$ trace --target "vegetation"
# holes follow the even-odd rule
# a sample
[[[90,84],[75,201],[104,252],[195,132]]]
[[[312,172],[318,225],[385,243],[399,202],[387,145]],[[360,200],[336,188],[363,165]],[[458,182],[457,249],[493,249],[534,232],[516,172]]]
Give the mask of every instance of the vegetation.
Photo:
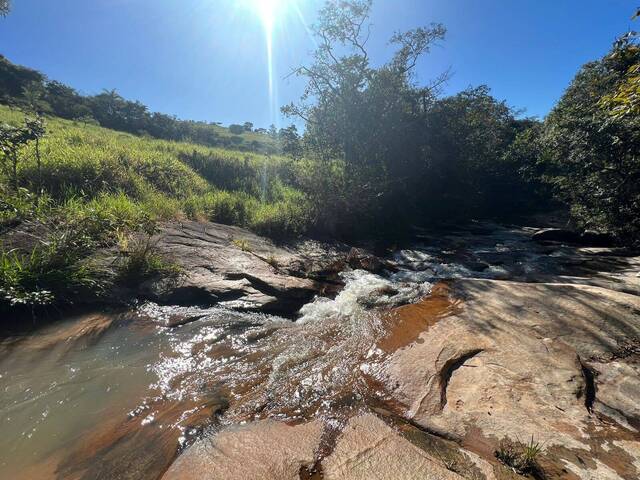
[[[622,97],[619,90],[626,90],[633,79],[628,73],[640,68],[640,48],[634,38],[627,35],[614,45],[612,52],[600,60],[589,63],[581,69],[557,105],[546,119],[535,146],[540,151],[534,156],[539,177],[550,185],[555,195],[569,207],[578,224],[583,227],[613,233],[622,241],[633,243],[640,241],[640,142],[640,111],[634,111],[634,96]]]
[[[284,112],[307,122],[302,142],[304,156],[319,182],[302,187],[315,198],[322,198],[324,214],[320,220],[325,231],[344,231],[357,225],[357,235],[379,230],[382,223],[395,233],[412,223],[430,221],[513,215],[548,205],[550,201],[538,192],[544,190],[536,179],[524,179],[520,172],[519,157],[510,154],[510,146],[519,133],[534,122],[529,119],[520,119],[513,109],[492,97],[487,87],[472,88],[450,98],[439,98],[439,87],[449,77],[445,71],[424,86],[414,83],[413,71],[419,58],[444,39],[446,32],[442,25],[434,24],[394,35],[390,43],[398,47],[387,63],[377,68],[371,66],[366,46],[370,30],[367,23],[371,4],[370,0],[356,0],[345,2],[329,1],[321,11],[315,31],[318,47],[311,65],[298,67],[295,73],[308,79],[308,87],[300,102],[283,108]]]
[[[640,242],[640,121],[638,103],[640,48],[635,34],[623,35],[606,57],[583,67],[546,120],[525,118],[503,101],[495,100],[487,86],[474,87],[445,98],[439,92],[448,72],[436,72],[430,83],[418,84],[413,73],[417,60],[445,39],[446,29],[437,23],[392,36],[396,50],[386,63],[373,67],[367,49],[371,0],[329,0],[320,12],[315,30],[318,46],[311,63],[292,72],[307,79],[307,88],[299,103],[286,106],[282,111],[306,124],[302,135],[296,127],[261,129],[248,122],[225,129],[216,124],[187,121],[149,111],[145,105],[123,99],[114,89],[88,97],[29,68],[17,66],[0,58],[0,155],[0,233],[3,239],[0,288],[6,305],[68,302],[85,290],[96,292],[113,277],[97,271],[92,259],[97,248],[119,249],[122,282],[138,271],[144,276],[175,273],[147,242],[131,250],[121,241],[154,231],[156,222],[186,218],[236,224],[269,236],[330,235],[349,240],[387,235],[399,236],[414,224],[432,224],[441,220],[500,219],[563,207],[570,211],[578,226],[611,233],[627,245]],[[15,234],[26,229],[29,236]]]
[[[116,90],[105,90],[97,95],[83,96],[71,87],[54,80],[50,80],[38,71],[12,63],[0,54],[0,104],[31,110],[36,113],[45,114],[89,124],[95,124],[111,129],[165,140],[186,141],[207,146],[226,148],[243,151],[251,151],[269,154],[280,153],[278,130],[271,134],[263,129],[254,130],[252,122],[247,122],[243,125],[232,125],[227,129],[222,127],[217,123],[180,120],[175,117],[157,112],[150,112],[147,106],[138,101],[125,100]],[[0,4],[0,16],[3,10]]]
[[[0,233],[4,232],[0,272],[1,306],[36,305],[62,303],[91,298],[88,292],[98,295],[110,282],[127,280],[130,284],[134,273],[147,277],[154,274],[173,274],[172,267],[156,255],[152,246],[122,240],[152,233],[157,222],[176,219],[208,220],[241,225],[271,236],[298,235],[308,227],[312,217],[311,204],[306,195],[289,184],[295,176],[293,161],[288,158],[210,148],[199,145],[158,140],[116,132],[93,125],[54,118],[25,119],[22,111],[0,106],[1,139],[0,162]],[[120,253],[117,265],[98,267],[92,259],[97,248],[116,248]],[[39,128],[35,137],[31,129]]]
[[[10,0],[0,0],[0,16],[7,16],[10,10]]]
[[[543,451],[543,446],[532,438],[528,444],[524,444],[507,439],[501,441],[498,448],[494,453],[497,459],[506,466],[523,475],[526,475],[539,473],[540,469],[538,462],[539,457]]]

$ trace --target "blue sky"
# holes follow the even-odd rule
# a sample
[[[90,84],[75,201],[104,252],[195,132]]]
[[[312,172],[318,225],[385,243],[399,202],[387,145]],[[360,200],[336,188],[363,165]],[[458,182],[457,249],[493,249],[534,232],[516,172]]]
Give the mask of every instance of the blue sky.
[[[126,98],[140,100],[154,110],[196,120],[218,121],[225,124],[251,121],[259,126],[288,123],[274,116],[268,85],[268,67],[264,26],[250,3],[258,0],[14,0],[12,15],[0,22],[0,53],[17,63],[33,67],[86,93],[98,93],[104,88],[115,88]],[[370,49],[374,63],[383,63],[391,53],[386,43],[392,33],[432,22],[442,22],[448,29],[446,41],[418,64],[417,79],[426,81],[450,67],[453,74],[445,93],[454,93],[471,85],[488,84],[495,96],[532,115],[543,117],[558,99],[581,64],[604,55],[618,35],[635,26],[630,18],[638,1],[621,0],[374,0]],[[285,77],[291,68],[306,61],[314,44],[293,8],[278,14],[273,38],[276,102],[282,105],[298,98],[304,86],[301,80]],[[310,25],[322,0],[297,0],[302,15]]]

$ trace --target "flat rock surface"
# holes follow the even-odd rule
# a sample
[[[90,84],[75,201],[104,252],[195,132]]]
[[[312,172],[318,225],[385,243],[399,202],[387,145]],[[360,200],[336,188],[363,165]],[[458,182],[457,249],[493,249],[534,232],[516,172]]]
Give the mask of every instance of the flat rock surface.
[[[265,420],[240,427],[234,427],[224,431],[212,438],[200,440],[193,445],[177,460],[163,477],[163,480],[243,480],[249,479],[262,480],[298,480],[300,470],[313,465],[323,429],[322,423],[317,421],[302,425],[292,426],[270,420]]]
[[[354,363],[362,376],[356,384],[360,397],[348,400],[358,406],[345,416],[343,404],[307,419],[310,423],[294,427],[268,420],[225,431],[188,449],[164,478],[271,478],[487,480],[513,480],[518,478],[632,480],[640,478],[640,259],[621,249],[595,247],[583,248],[531,245],[531,230],[482,235],[477,245],[460,236],[442,240],[453,246],[440,245],[430,237],[426,247],[396,252],[393,261],[400,270],[395,279],[422,282],[449,278],[421,302],[382,313],[387,331],[366,351]],[[216,228],[214,234],[204,233],[204,243],[217,245],[222,254],[204,250],[194,255],[192,266],[202,277],[191,277],[192,286],[214,274],[229,279],[226,271],[239,266],[261,281],[248,279],[242,298],[277,297],[273,291],[257,288],[261,283],[314,290],[313,281],[300,274],[311,257],[300,250],[278,248],[248,235],[245,240],[256,247],[250,252],[239,248]],[[520,449],[529,442],[542,446],[533,470],[519,472],[497,461],[495,453],[511,442]],[[266,263],[254,266],[255,258],[278,255],[280,270],[272,271]],[[170,233],[163,242],[180,251],[181,233]],[[313,324],[300,324],[300,332],[313,336]],[[210,295],[217,295],[221,287],[213,281]],[[324,253],[315,256],[316,265],[322,264]],[[373,406],[383,404],[383,414]]]
[[[412,444],[374,415],[368,414],[352,418],[342,432],[332,453],[322,462],[324,478],[328,480],[368,480],[373,478],[381,480],[394,480],[398,479],[415,480],[461,480],[463,477],[443,467],[441,462],[431,457],[425,452]]]
[[[639,425],[640,376],[638,372],[640,329],[640,297],[592,286],[553,284],[531,284],[485,280],[457,280],[453,287],[453,295],[462,300],[462,309],[424,331],[417,342],[395,352],[384,366],[385,382],[392,387],[394,399],[406,407],[405,415],[424,428],[454,438],[471,450],[489,457],[503,439],[528,442],[531,438],[545,445],[545,455],[541,462],[551,478],[635,479],[640,477],[640,444]]]
[[[242,228],[206,222],[184,222],[164,225],[156,239],[156,244],[160,252],[181,267],[184,273],[177,279],[146,283],[142,289],[147,298],[169,304],[215,304],[248,310],[258,310],[279,313],[293,313],[317,294],[332,288],[331,282],[314,274],[347,255],[335,249],[312,241],[286,247],[277,246],[269,240]]]

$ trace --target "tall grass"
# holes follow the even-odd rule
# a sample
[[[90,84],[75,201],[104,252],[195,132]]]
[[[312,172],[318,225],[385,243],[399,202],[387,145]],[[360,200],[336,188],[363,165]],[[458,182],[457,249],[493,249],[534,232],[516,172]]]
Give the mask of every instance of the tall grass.
[[[96,291],[100,288],[102,273],[91,269],[91,256],[98,247],[118,247],[118,238],[137,232],[152,232],[158,222],[179,219],[207,220],[242,226],[273,236],[289,236],[302,234],[312,221],[311,204],[306,195],[294,187],[296,166],[287,158],[205,147],[185,142],[172,142],[135,136],[102,128],[95,125],[52,118],[46,118],[47,135],[40,141],[41,165],[39,170],[32,146],[23,149],[17,171],[19,190],[13,191],[8,178],[0,177],[0,236],[21,223],[46,225],[46,235],[34,244],[3,246],[0,250],[0,295],[4,295],[4,304],[34,304],[55,303],[74,296],[84,289]],[[22,112],[0,105],[0,123],[20,124],[25,116]],[[143,256],[135,255],[136,261],[148,261],[150,270],[163,270],[151,250],[142,249]],[[83,242],[70,246],[56,237],[68,235],[70,230],[79,232]]]
[[[85,208],[92,215],[112,217],[116,220],[145,216],[152,220],[168,220],[181,218],[204,219],[254,228],[266,233],[285,235],[298,234],[306,229],[310,217],[305,209],[310,206],[304,195],[292,187],[295,167],[287,158],[205,147],[184,142],[173,142],[133,136],[92,125],[52,118],[47,120],[47,135],[41,142],[42,168],[39,176],[32,148],[27,148],[22,153],[18,173],[19,184],[29,192],[36,192],[41,188],[45,196],[58,204],[72,202],[74,210]],[[0,105],[0,122],[17,124],[24,118],[21,112]],[[15,207],[18,198],[13,198],[11,208]],[[0,197],[7,201],[7,191]],[[4,211],[5,220],[10,216]]]

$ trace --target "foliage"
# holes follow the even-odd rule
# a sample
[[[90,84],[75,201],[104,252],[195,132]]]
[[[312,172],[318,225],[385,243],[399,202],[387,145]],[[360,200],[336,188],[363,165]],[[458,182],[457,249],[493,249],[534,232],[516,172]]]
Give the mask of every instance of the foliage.
[[[10,0],[0,0],[0,16],[5,16],[9,13],[11,5]]]
[[[295,73],[308,79],[307,88],[299,103],[288,105],[283,111],[306,121],[306,130],[300,145],[305,157],[297,171],[299,184],[320,207],[315,211],[315,223],[321,231],[346,232],[359,237],[370,232],[384,233],[383,225],[395,235],[414,222],[514,215],[546,204],[541,202],[534,182],[523,179],[520,170],[526,167],[507,155],[511,142],[533,121],[517,119],[519,113],[492,97],[487,87],[471,88],[452,97],[438,98],[439,86],[448,78],[446,71],[425,85],[415,84],[413,72],[419,59],[444,38],[445,28],[438,23],[394,35],[390,41],[397,49],[388,62],[377,68],[371,66],[367,50],[370,28],[367,22],[371,4],[369,0],[328,1],[320,13],[315,32],[318,43],[313,64],[296,68]]]
[[[235,125],[233,132],[214,123],[180,120],[172,116],[156,112],[150,112],[147,106],[138,101],[125,100],[116,90],[105,90],[97,95],[89,96],[80,95],[75,89],[55,80],[49,80],[40,72],[13,64],[0,54],[0,103],[17,106],[38,113],[55,115],[62,118],[90,123],[96,123],[104,127],[138,135],[147,135],[161,139],[177,141],[188,141],[203,145],[266,153],[277,153],[278,149],[277,142],[263,134],[253,132],[251,123],[247,122],[243,125]]]
[[[541,172],[543,180],[551,186],[558,197],[569,205],[575,219],[582,227],[615,233],[620,240],[632,242],[640,239],[640,162],[637,157],[640,146],[640,116],[632,111],[622,116],[612,116],[607,110],[602,108],[602,99],[614,94],[621,83],[626,81],[629,69],[640,62],[640,49],[628,44],[623,51],[617,51],[621,46],[615,45],[613,53],[600,60],[586,64],[577,75],[556,106],[545,121],[542,139],[543,150],[538,160],[538,168]]]
[[[233,245],[235,246],[244,252],[249,252],[251,251],[251,247],[249,242],[245,239],[236,239],[232,240]]]
[[[609,111],[612,116],[618,119],[622,118],[628,115],[636,115],[640,114],[640,63],[636,61],[632,61],[623,78],[619,83],[615,91],[604,95],[600,102],[603,107]],[[640,47],[638,44],[638,33],[631,31],[615,41],[611,58],[624,61],[626,57],[635,57]],[[640,9],[637,9],[632,18],[633,21],[640,16]]]
[[[45,132],[44,124],[41,118],[33,120],[26,117],[23,127],[18,127],[5,124],[0,124],[0,167],[3,173],[6,177],[11,179],[14,191],[18,192],[18,166],[20,155],[20,151],[32,141],[36,141],[36,156],[38,164],[38,168],[40,171],[40,160],[38,144],[39,139],[43,137]]]
[[[176,277],[180,275],[181,271],[180,267],[173,263],[168,259],[159,253],[156,245],[150,235],[138,236],[121,235],[119,241],[119,256],[117,264],[117,276],[115,280],[117,284],[121,284],[127,286],[136,286],[142,282],[154,277]]]
[[[509,439],[503,439],[500,443],[495,453],[496,458],[506,466],[511,468],[519,474],[525,475],[538,472],[540,468],[538,464],[538,460],[543,451],[543,446],[539,442],[535,442],[533,436],[527,445],[520,442],[515,442]]]
[[[526,169],[532,158],[520,158],[513,154],[514,144],[520,134],[536,123],[531,119],[517,119],[517,113],[504,102],[494,99],[485,85],[477,88],[470,88],[456,95],[434,101],[425,114],[425,133],[429,141],[422,147],[426,158],[425,166],[418,170],[422,176],[415,176],[413,188],[422,194],[415,198],[421,203],[424,214],[432,218],[463,218],[470,215],[477,217],[490,215],[500,218],[506,218],[513,213],[533,211],[544,203],[536,192],[536,186],[524,179],[521,170]]]
[[[154,230],[158,221],[189,218],[241,225],[275,236],[299,235],[309,227],[311,207],[306,195],[289,185],[294,176],[292,160],[281,157],[235,152],[187,143],[179,143],[132,136],[92,125],[50,117],[47,121],[47,132],[37,145],[29,142],[18,149],[15,176],[11,168],[0,171],[0,233],[3,239],[22,238],[25,228],[31,241],[17,243],[7,240],[2,247],[2,307],[56,305],[92,299],[112,283],[136,283],[155,275],[177,275],[171,263],[157,255],[156,249],[144,241]],[[11,133],[22,128],[23,112],[0,106],[0,121],[10,126]],[[104,247],[117,249],[120,253],[115,264],[108,269],[94,260],[96,250]]]
[[[70,223],[44,232],[40,231],[35,245],[27,249],[22,248],[4,249],[0,252],[0,309],[22,305],[31,306],[38,306],[62,302],[68,302],[86,295],[92,296],[104,286],[104,277],[99,269],[87,261],[87,255],[94,247],[91,239],[80,225]]]

